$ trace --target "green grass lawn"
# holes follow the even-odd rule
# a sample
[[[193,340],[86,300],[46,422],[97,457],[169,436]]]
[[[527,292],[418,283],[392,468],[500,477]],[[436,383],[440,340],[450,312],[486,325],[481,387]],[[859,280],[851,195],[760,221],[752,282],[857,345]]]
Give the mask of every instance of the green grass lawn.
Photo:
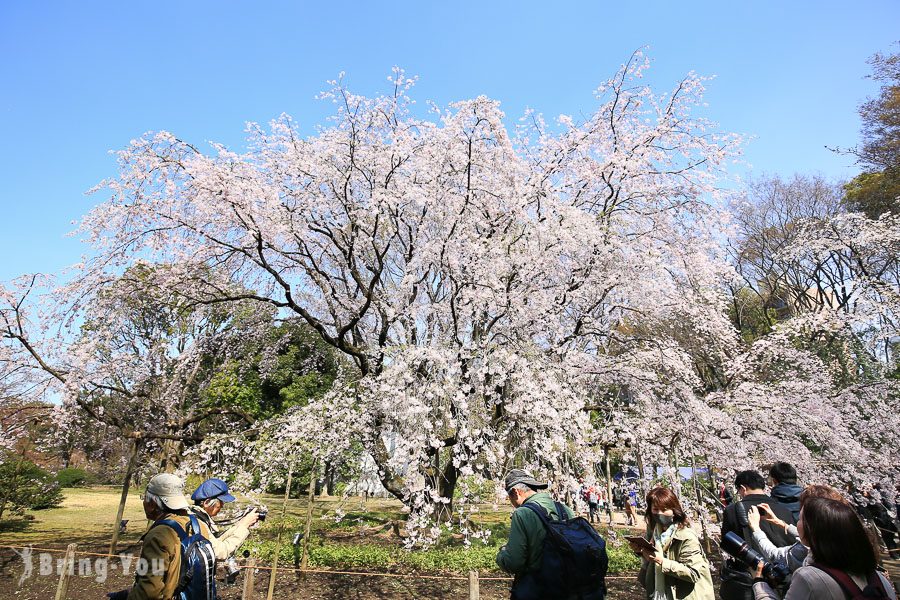
[[[390,524],[404,521],[401,503],[392,499],[371,499],[363,505],[360,498],[317,498],[314,504],[310,553],[310,566],[343,569],[463,572],[473,568],[482,571],[495,571],[494,556],[508,535],[510,507],[485,505],[471,518],[475,525],[493,532],[486,545],[478,541],[467,546],[459,536],[444,535],[434,548],[410,552],[405,550]],[[109,543],[121,491],[110,487],[66,488],[64,502],[60,508],[28,512],[25,519],[15,517],[0,523],[0,545],[51,545],[55,547],[75,542],[84,548],[104,549]],[[279,557],[285,563],[292,563],[294,556],[290,541],[295,532],[305,530],[306,499],[288,500],[286,519],[281,519],[283,498],[268,496],[255,499],[268,507],[270,513],[264,524],[256,528],[244,547],[261,560],[269,562],[274,558],[277,534],[283,522],[284,529]],[[136,551],[137,545],[148,524],[144,516],[138,490],[131,490],[123,519],[129,519],[127,533],[120,538],[120,551]],[[610,572],[634,571],[639,565],[634,556],[619,543],[609,539]],[[234,506],[240,511],[251,502],[239,498]]]

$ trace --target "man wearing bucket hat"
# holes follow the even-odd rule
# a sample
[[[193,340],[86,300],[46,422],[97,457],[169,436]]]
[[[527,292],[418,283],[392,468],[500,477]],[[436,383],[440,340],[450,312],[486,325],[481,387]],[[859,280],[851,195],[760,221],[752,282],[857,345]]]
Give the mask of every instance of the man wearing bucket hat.
[[[128,591],[108,594],[108,598],[134,600],[168,600],[174,597],[180,579],[182,552],[179,536],[174,529],[168,526],[154,526],[165,520],[174,521],[187,531],[191,520],[187,510],[189,505],[183,493],[183,483],[179,477],[168,473],[160,473],[151,478],[142,497],[144,511],[147,518],[155,523],[143,537],[143,545],[139,562],[148,567],[135,569],[136,573],[133,587]],[[212,537],[209,527],[195,519],[198,524],[201,535],[207,539]]]
[[[244,542],[249,535],[249,528],[259,520],[260,514],[256,509],[252,509],[239,519],[233,526],[221,533],[213,520],[223,508],[224,504],[235,501],[235,497],[230,492],[227,483],[221,479],[211,478],[203,482],[191,495],[191,499],[195,504],[189,509],[203,522],[207,525],[213,534],[210,539],[217,560],[225,560]]]

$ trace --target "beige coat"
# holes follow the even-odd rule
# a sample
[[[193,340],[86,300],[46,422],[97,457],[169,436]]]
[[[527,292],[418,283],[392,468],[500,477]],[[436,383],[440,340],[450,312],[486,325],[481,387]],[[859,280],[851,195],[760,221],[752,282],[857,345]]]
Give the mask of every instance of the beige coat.
[[[250,533],[249,529],[239,522],[234,525],[222,533],[209,515],[202,507],[196,505],[190,507],[189,510],[193,511],[198,517],[203,522],[209,526],[213,534],[209,540],[211,543],[217,560],[223,561],[233,554],[238,547],[246,540]]]
[[[644,565],[641,569],[638,579],[646,591],[647,598],[652,598],[655,590],[655,569],[662,569],[666,586],[665,595],[668,600],[715,600],[714,590],[708,561],[702,551],[699,539],[690,527],[679,527],[669,540],[663,550],[664,557],[661,565],[652,562]]]

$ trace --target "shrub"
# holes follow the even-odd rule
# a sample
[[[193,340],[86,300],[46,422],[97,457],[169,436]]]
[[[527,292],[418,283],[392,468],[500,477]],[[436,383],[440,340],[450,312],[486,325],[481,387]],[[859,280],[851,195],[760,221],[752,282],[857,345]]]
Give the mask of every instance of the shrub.
[[[53,475],[29,461],[17,457],[13,457],[7,460],[5,456],[3,461],[0,465],[0,519],[7,512],[20,514],[29,509],[38,510],[55,507],[61,504],[63,496],[58,483]]]
[[[56,475],[56,479],[60,487],[65,488],[79,487],[90,483],[90,476],[85,470],[77,468],[65,468],[58,471]]]

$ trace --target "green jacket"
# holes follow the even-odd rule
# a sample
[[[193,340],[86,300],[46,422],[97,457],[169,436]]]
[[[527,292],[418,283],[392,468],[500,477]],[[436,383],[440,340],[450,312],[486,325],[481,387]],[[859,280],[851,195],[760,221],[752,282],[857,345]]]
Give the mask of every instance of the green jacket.
[[[708,561],[702,551],[699,539],[691,527],[679,527],[663,549],[663,560],[661,565],[644,561],[639,576],[639,581],[644,586],[648,600],[653,598],[655,589],[655,569],[662,569],[666,588],[664,592],[667,600],[716,600]]]
[[[546,533],[543,523],[537,515],[523,504],[512,513],[509,539],[506,545],[501,548],[496,558],[496,562],[505,572],[517,575],[540,569],[543,545]],[[536,503],[548,511],[552,520],[559,520],[553,499],[547,492],[538,492],[528,498],[525,503]],[[566,514],[564,518],[574,518],[574,513],[570,508],[563,505]]]

